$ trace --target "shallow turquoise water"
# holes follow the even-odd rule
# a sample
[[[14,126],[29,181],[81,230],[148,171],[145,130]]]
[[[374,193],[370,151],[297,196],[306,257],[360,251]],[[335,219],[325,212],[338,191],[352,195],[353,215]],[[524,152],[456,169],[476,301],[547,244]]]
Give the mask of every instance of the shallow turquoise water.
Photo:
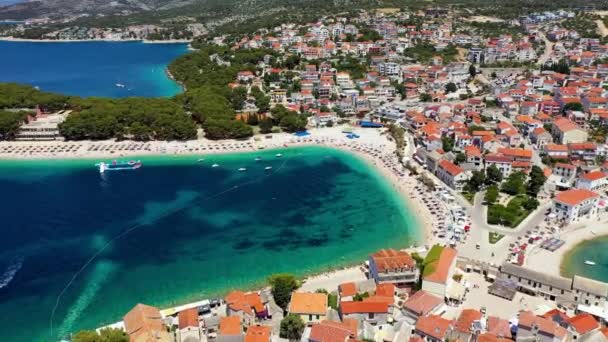
[[[399,196],[381,176],[363,161],[346,152],[316,147],[283,150],[283,158],[275,158],[276,151],[210,156],[199,164],[196,157],[143,157],[144,167],[138,170],[100,175],[90,161],[7,161],[0,163],[0,187],[7,198],[2,207],[4,239],[0,239],[0,275],[8,284],[0,289],[0,311],[11,314],[0,320],[0,340],[21,341],[52,341],[75,330],[117,321],[138,301],[162,307],[220,294],[229,289],[251,287],[275,272],[312,273],[362,260],[371,252],[380,248],[409,246],[420,239],[415,219]],[[272,172],[263,170],[268,164],[274,168]],[[248,172],[237,172],[239,167],[246,167]],[[221,164],[219,168],[210,168],[213,163]],[[262,157],[263,161],[253,161],[256,156]]]
[[[81,96],[121,97],[136,96],[151,97],[172,96],[181,92],[181,87],[167,76],[166,67],[174,59],[187,52],[187,44],[148,44],[140,42],[16,42],[0,41],[0,82],[13,82],[29,84],[40,88],[41,90]],[[116,86],[121,83],[124,87]]]
[[[561,265],[562,275],[569,276],[578,275],[606,282],[608,282],[608,236],[603,236],[593,239],[584,241],[576,246],[565,255]],[[587,265],[584,263],[586,260],[593,261],[597,265]]]

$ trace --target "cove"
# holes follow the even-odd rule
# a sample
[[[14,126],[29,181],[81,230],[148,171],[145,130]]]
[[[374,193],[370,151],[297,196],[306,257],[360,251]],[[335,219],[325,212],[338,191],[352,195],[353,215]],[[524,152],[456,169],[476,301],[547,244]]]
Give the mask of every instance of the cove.
[[[561,271],[562,275],[570,277],[574,275],[578,275],[589,278],[605,282],[608,282],[608,236],[602,236],[588,240],[585,240],[575,246],[565,254],[561,263]],[[595,262],[595,265],[588,265],[584,263],[588,260]]]
[[[132,96],[151,97],[164,97],[176,95],[181,91],[181,87],[166,75],[166,67],[175,58],[187,52],[187,44],[151,44],[139,42],[36,42],[0,41],[0,50],[2,54],[0,61],[0,82],[13,82],[29,84],[45,91],[85,97],[94,96],[119,98]]]
[[[54,341],[82,328],[93,328],[116,321],[138,302],[164,307],[221,295],[231,289],[253,288],[263,283],[269,274],[284,272],[306,275],[363,261],[369,253],[382,248],[404,248],[420,241],[415,215],[389,183],[368,163],[347,152],[321,147],[302,147],[279,150],[283,157],[275,157],[276,151],[202,156],[166,156],[144,157],[142,169],[100,175],[92,160],[0,161],[0,186],[7,199],[2,206],[2,229],[4,238],[0,240],[0,310],[6,314],[0,322],[0,341]]]

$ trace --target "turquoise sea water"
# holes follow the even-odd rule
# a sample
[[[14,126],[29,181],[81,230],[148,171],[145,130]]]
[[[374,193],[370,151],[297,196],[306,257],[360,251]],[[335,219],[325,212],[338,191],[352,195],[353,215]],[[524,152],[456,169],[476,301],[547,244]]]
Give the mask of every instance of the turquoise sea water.
[[[16,42],[0,41],[0,82],[15,82],[28,84],[39,87],[41,90],[81,96],[123,97],[134,96],[152,97],[173,96],[181,91],[181,87],[166,75],[166,66],[175,58],[187,52],[187,46],[183,44],[147,44],[140,42],[70,42],[66,43],[32,42]],[[124,87],[119,87],[115,85],[123,83]]]
[[[608,282],[608,236],[603,236],[593,239],[584,241],[577,245],[565,255],[561,265],[561,271],[563,276],[569,276],[578,275],[606,282]],[[597,265],[587,265],[584,263],[586,260],[593,261]]]
[[[142,302],[163,307],[218,295],[231,288],[247,288],[261,283],[270,274],[278,272],[311,273],[364,260],[369,253],[381,248],[410,246],[420,239],[415,219],[394,189],[368,164],[347,152],[317,147],[282,150],[283,158],[275,158],[276,151],[210,156],[200,163],[197,156],[143,157],[144,167],[138,170],[100,175],[90,161],[0,161],[0,185],[5,199],[1,207],[3,237],[0,241],[0,308],[3,313],[0,328],[0,341],[53,341],[77,329],[94,327],[119,320],[135,303]],[[246,172],[237,172],[240,167],[248,168]],[[263,169],[272,165],[272,173]],[[214,162],[221,167],[210,168]]]

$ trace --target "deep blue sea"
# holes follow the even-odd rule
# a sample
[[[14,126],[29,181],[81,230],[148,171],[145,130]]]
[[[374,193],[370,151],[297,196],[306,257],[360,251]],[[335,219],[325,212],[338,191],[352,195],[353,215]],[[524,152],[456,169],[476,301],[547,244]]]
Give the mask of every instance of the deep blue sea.
[[[136,96],[150,97],[173,96],[181,91],[181,87],[166,75],[166,66],[175,58],[187,52],[187,44],[148,44],[140,42],[70,42],[66,43],[32,42],[14,42],[0,41],[0,82],[13,82],[24,83],[39,87],[41,90],[81,96],[121,97]],[[116,86],[121,83],[124,87]]]
[[[290,272],[302,275],[363,261],[369,253],[382,248],[411,246],[420,237],[414,216],[395,189],[365,162],[346,152],[317,147],[282,150],[283,157],[275,158],[276,151],[208,156],[200,163],[199,156],[163,156],[142,158],[144,165],[140,170],[108,173],[102,176],[89,160],[27,161],[0,161],[0,188],[2,192],[0,255],[0,341],[23,342],[55,341],[78,329],[95,327],[117,321],[138,302],[164,307],[218,295],[235,288],[246,289],[261,283],[272,273]],[[240,167],[248,168],[246,172],[237,172]],[[213,162],[221,166],[212,169]]]

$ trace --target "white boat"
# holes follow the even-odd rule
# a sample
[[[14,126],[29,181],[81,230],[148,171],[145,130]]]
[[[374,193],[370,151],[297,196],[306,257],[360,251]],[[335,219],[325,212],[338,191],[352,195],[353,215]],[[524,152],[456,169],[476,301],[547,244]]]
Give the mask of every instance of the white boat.
[[[246,168],[239,168],[238,170],[239,172],[243,172],[247,170]]]
[[[259,161],[262,159],[260,157],[256,157],[255,160],[255,161]]]
[[[120,88],[124,88],[125,86],[125,85],[120,83],[116,83],[115,86]]]
[[[596,263],[592,261],[586,260],[584,263],[587,265],[596,265]]]
[[[211,166],[214,168],[219,166],[219,164],[215,164],[215,163]]]
[[[269,166],[265,167],[265,170],[271,170],[272,168],[272,166]]]
[[[197,160],[197,162],[201,162],[204,161],[204,158],[201,158]]]
[[[276,154],[276,157],[282,157],[282,155],[283,154],[280,153]]]

